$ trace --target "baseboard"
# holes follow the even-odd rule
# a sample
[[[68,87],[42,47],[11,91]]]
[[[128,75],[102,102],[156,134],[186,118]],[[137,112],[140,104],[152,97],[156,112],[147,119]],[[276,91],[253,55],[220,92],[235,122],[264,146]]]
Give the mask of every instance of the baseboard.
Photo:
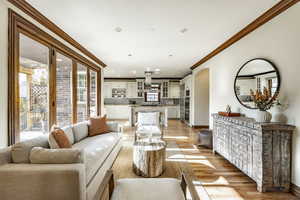
[[[207,125],[193,125],[192,127],[196,129],[209,129],[209,126]]]
[[[291,184],[291,193],[295,195],[296,197],[300,197],[300,187],[292,183]]]

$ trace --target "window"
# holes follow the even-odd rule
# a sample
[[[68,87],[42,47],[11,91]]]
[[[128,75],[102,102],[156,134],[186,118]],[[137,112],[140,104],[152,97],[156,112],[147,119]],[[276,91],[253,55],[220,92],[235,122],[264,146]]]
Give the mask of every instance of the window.
[[[9,10],[9,65],[8,63],[9,87],[8,93],[9,99],[8,109],[9,116],[8,131],[9,145],[48,133],[50,128],[53,124],[57,124],[61,127],[86,120],[90,116],[95,116],[100,112],[99,107],[100,100],[98,96],[100,95],[100,68],[89,60],[82,56],[34,25],[11,10]]]
[[[57,53],[56,58],[56,124],[61,127],[66,126],[72,124],[73,117],[72,88],[72,68],[73,64],[72,59],[59,53]]]
[[[90,99],[89,97],[90,103],[89,102],[90,108],[90,116],[94,116],[94,117],[98,115],[97,98],[97,72],[92,70],[90,70]]]
[[[87,120],[88,115],[87,110],[87,71],[87,67],[81,64],[78,64],[77,71],[77,122],[81,122]]]
[[[146,95],[146,102],[159,102],[159,93],[157,92],[147,92]]]
[[[20,140],[26,140],[43,134],[48,132],[49,128],[49,60],[48,62],[49,54],[49,48],[38,42],[28,37],[23,34],[20,34],[20,52],[18,72],[19,86],[19,93],[17,98],[19,103],[19,122]]]

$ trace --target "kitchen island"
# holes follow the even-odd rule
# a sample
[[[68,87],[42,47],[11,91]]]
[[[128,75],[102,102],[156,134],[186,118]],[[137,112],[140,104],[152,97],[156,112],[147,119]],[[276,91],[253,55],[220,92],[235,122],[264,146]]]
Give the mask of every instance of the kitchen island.
[[[140,112],[160,112],[161,114],[161,119],[160,119],[162,124],[166,127],[168,126],[168,107],[164,105],[130,105],[129,108],[130,113],[129,116],[129,122],[131,126],[135,126],[135,124],[137,120],[137,113]]]

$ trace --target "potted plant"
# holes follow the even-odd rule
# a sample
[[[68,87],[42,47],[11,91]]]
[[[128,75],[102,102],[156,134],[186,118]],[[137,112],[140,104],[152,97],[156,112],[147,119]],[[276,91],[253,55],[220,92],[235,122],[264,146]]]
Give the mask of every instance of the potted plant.
[[[250,94],[258,110],[256,114],[256,121],[259,122],[266,123],[271,121],[272,117],[272,115],[266,110],[269,110],[274,104],[273,100],[271,96],[271,93],[265,86],[262,93],[260,90],[256,90],[255,93],[251,88],[250,90]]]

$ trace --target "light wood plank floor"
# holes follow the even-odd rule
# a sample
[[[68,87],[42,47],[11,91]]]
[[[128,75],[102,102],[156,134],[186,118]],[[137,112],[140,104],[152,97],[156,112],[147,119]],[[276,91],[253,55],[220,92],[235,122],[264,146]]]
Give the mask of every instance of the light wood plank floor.
[[[193,180],[201,200],[296,200],[300,199],[289,193],[261,193],[257,192],[255,182],[254,182],[240,171],[219,155],[214,155],[211,150],[204,148],[197,148],[194,144],[196,130],[189,127],[177,120],[169,120],[169,127],[165,129],[164,138],[169,145],[167,148],[167,158],[166,169],[164,173],[161,177],[179,177],[181,168],[187,170],[193,175]],[[125,125],[124,130],[124,146],[114,164],[113,168],[116,178],[129,178],[133,177],[138,178],[132,171],[132,149],[134,129],[128,126],[128,122],[124,121],[120,121]]]

